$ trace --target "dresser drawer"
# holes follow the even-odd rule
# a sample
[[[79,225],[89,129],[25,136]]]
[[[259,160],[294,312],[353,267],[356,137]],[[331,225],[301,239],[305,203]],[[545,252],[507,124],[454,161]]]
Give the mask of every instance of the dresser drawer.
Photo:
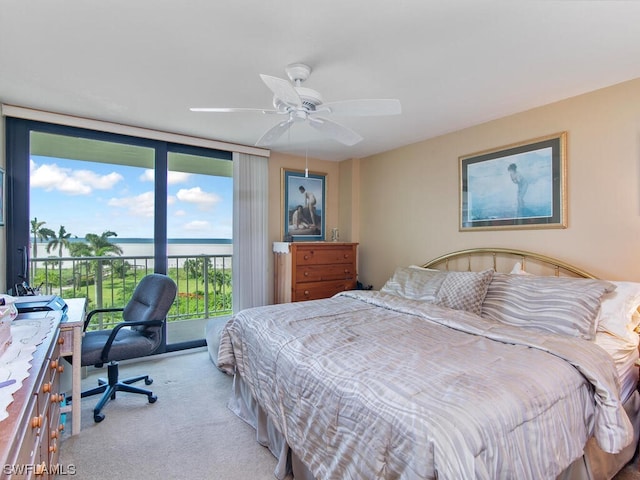
[[[308,265],[343,264],[355,263],[356,259],[356,252],[355,247],[346,246],[340,246],[336,245],[335,247],[329,246],[322,246],[321,248],[307,247],[298,247],[296,251],[296,263],[298,267]]]
[[[343,280],[319,282],[312,282],[298,285],[295,289],[293,301],[300,301],[321,299],[330,297],[340,292],[355,289],[356,285],[356,279],[351,280]]]
[[[296,271],[296,283],[302,283],[335,280],[353,279],[356,275],[354,264],[336,264],[332,265],[312,265],[299,267]]]

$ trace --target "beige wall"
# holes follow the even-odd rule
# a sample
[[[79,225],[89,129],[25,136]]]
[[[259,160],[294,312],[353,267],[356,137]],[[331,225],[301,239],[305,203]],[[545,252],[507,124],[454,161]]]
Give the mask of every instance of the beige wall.
[[[640,280],[640,79],[628,82],[411,145],[354,162],[359,170],[359,194],[358,236],[360,243],[359,266],[360,280],[380,288],[396,266],[420,263],[450,251],[481,246],[510,247],[539,252],[577,265],[601,277],[616,280]],[[459,190],[458,157],[465,155],[563,131],[567,131],[567,185],[568,229],[511,230],[459,232]],[[341,192],[341,198],[348,197],[348,192]]]

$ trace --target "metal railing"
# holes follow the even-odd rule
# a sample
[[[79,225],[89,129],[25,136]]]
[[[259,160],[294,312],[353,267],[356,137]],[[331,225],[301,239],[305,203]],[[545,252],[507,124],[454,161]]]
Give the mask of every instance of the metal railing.
[[[43,295],[55,294],[63,298],[85,297],[88,301],[87,310],[125,306],[139,280],[146,275],[154,272],[154,258],[147,256],[103,256],[99,257],[51,257],[30,259],[29,284]],[[180,320],[203,319],[230,314],[232,310],[231,271],[231,255],[218,254],[214,255],[200,254],[196,255],[176,255],[168,256],[168,275],[176,282],[178,293],[167,318],[168,322]],[[96,326],[103,329],[118,321],[119,315],[107,316]]]

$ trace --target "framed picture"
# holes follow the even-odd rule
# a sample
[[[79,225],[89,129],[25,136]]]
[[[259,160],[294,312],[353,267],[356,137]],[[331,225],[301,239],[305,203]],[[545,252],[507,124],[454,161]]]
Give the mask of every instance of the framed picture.
[[[499,229],[545,228],[566,228],[566,132],[552,135],[465,156],[459,157],[460,195],[460,231]]]
[[[324,241],[325,221],[326,174],[310,172],[306,176],[304,171],[290,170],[282,168],[283,236],[283,241]]]
[[[5,223],[5,171],[2,169],[0,169],[0,226],[3,226]]]

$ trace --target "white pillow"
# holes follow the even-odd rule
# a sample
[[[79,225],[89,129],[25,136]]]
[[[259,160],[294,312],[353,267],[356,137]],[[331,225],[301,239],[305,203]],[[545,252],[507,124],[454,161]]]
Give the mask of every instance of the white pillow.
[[[524,270],[521,263],[520,262],[516,262],[510,273],[516,275],[532,275]]]
[[[611,281],[617,287],[614,291],[604,295],[602,299],[600,312],[597,321],[597,330],[608,333],[623,340],[637,344],[638,340],[638,334],[634,331],[640,322],[640,315],[638,315],[638,308],[640,305],[640,283],[633,282]]]

